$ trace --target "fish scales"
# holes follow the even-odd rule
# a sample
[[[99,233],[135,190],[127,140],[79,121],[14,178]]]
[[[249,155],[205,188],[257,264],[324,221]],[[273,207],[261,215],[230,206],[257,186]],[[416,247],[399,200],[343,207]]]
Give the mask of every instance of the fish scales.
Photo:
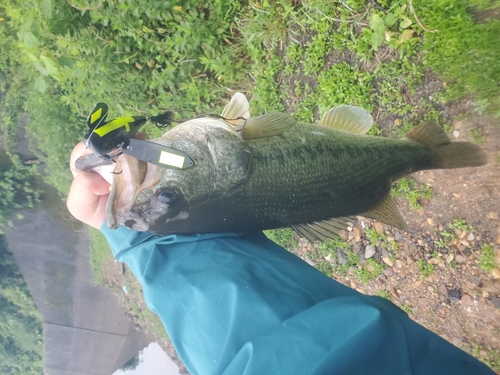
[[[265,216],[270,222],[278,221],[284,226],[296,223],[321,220],[336,216],[342,216],[360,213],[380,202],[389,192],[392,181],[412,170],[425,169],[431,165],[433,157],[429,151],[411,139],[404,141],[354,135],[330,129],[322,129],[326,136],[312,134],[318,128],[301,123],[277,139],[255,140],[249,142],[252,153],[252,175],[226,202],[222,210],[228,207],[227,214],[233,223],[254,212],[254,218]],[[236,210],[240,215],[232,214]]]

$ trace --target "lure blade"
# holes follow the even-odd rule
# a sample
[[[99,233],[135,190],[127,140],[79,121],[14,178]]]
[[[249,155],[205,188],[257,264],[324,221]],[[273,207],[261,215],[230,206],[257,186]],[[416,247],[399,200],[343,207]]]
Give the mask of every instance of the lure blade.
[[[93,109],[89,115],[87,119],[87,126],[88,126],[90,130],[94,130],[103,124],[107,116],[108,112],[108,106],[104,103],[98,103]]]

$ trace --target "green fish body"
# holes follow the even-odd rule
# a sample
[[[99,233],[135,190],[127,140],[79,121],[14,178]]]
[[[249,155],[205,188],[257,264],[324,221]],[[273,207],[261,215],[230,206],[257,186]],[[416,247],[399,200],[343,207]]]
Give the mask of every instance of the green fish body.
[[[318,125],[297,122],[288,114],[276,113],[248,119],[248,104],[243,94],[234,97],[223,113],[223,118],[197,118],[179,125],[159,138],[150,141],[180,150],[191,156],[195,165],[187,169],[160,167],[122,155],[118,160],[107,210],[108,225],[115,227],[125,225],[133,229],[162,235],[171,233],[186,234],[213,232],[251,231],[291,226],[309,240],[330,238],[338,232],[353,215],[365,215],[405,230],[406,225],[390,195],[391,186],[394,181],[413,172],[427,169],[478,166],[485,163],[485,155],[478,147],[470,143],[451,142],[441,128],[433,124],[425,124],[413,129],[402,139],[398,140],[364,135],[372,124],[371,116],[361,108],[349,106],[335,107],[326,114]]]

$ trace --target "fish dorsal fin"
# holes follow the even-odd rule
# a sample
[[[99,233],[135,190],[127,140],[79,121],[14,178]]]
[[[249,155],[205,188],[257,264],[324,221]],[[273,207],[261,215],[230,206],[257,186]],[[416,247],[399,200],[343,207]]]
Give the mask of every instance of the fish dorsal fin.
[[[389,196],[381,202],[376,206],[370,210],[360,214],[362,216],[377,220],[401,230],[407,230],[408,228],[406,223],[404,219],[401,215],[398,209],[397,204],[392,196]]]
[[[339,217],[330,219],[311,223],[295,225],[291,227],[301,236],[312,242],[316,240],[323,241],[330,239],[332,239],[336,236],[338,236],[341,230],[346,230],[349,222],[353,222],[355,218],[353,217]]]
[[[362,135],[366,134],[373,124],[373,118],[366,110],[360,107],[347,105],[341,105],[332,108],[327,112],[323,116],[319,123],[320,125],[338,130],[341,130],[352,133]]]
[[[221,116],[226,119],[226,121],[234,125],[241,125],[245,124],[243,119],[250,119],[249,103],[245,95],[239,92],[235,93],[228,104],[227,104],[222,112]]]
[[[264,138],[283,134],[285,132],[292,127],[297,124],[297,121],[291,116],[289,114],[276,112],[267,114],[250,119],[246,121],[241,131],[242,138],[246,140],[251,139]]]

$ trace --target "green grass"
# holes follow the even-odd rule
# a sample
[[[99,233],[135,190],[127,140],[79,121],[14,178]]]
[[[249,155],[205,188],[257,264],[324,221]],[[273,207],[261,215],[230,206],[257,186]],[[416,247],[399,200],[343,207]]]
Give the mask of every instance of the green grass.
[[[499,267],[495,259],[495,253],[494,248],[487,244],[483,244],[481,251],[482,255],[479,259],[479,265],[481,269],[487,272],[491,271],[497,267]]]
[[[289,249],[297,247],[298,243],[295,237],[295,232],[291,229],[279,229],[275,230],[268,230],[264,231],[265,235],[274,242],[283,247]]]
[[[500,350],[496,349],[491,350],[488,352],[487,350],[484,357],[481,352],[484,351],[481,345],[477,344],[472,344],[470,351],[471,355],[480,360],[490,367],[496,371],[500,371]]]
[[[104,236],[101,232],[96,229],[89,227],[89,236],[91,240],[90,257],[91,267],[95,282],[99,284],[103,284],[102,273],[102,269],[105,264],[114,261],[113,255],[107,242]]]
[[[417,262],[417,266],[421,274],[422,279],[426,280],[425,279],[434,273],[435,269],[433,264],[431,264],[427,263],[427,261],[423,259],[419,259]]]
[[[419,183],[410,177],[406,177],[401,179],[393,185],[392,190],[393,196],[401,196],[408,201],[411,208],[418,210],[422,208],[421,203],[422,199],[428,199],[432,198],[433,194],[433,189],[430,187]]]

